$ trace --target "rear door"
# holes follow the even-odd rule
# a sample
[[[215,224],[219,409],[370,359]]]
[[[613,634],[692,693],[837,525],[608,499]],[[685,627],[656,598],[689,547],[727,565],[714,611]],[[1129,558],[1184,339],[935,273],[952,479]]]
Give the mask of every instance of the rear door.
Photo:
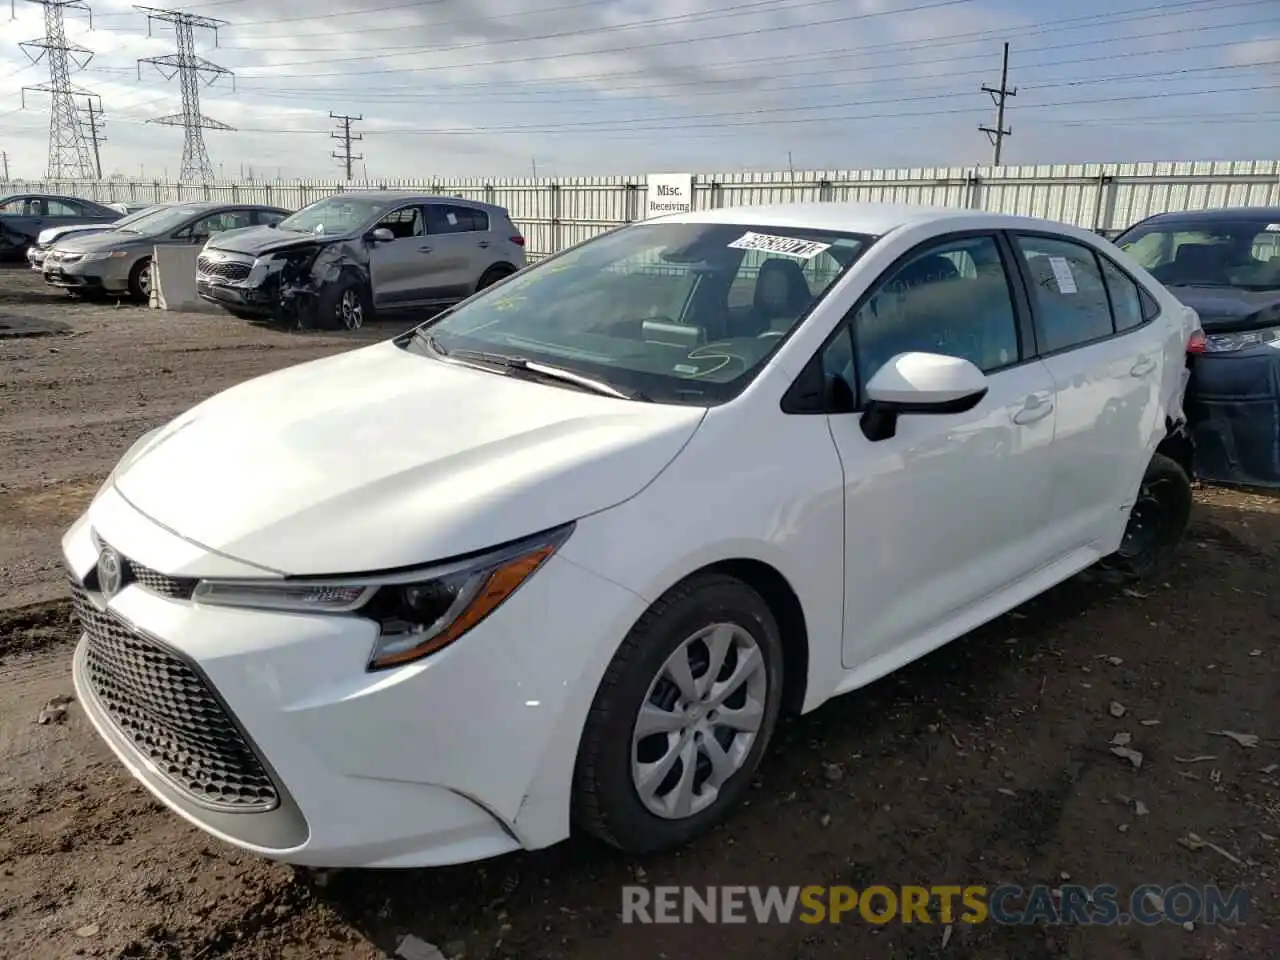
[[[1158,436],[1167,351],[1165,325],[1149,323],[1152,313],[1138,286],[1121,268],[1090,245],[1058,236],[1027,232],[1011,236],[1032,303],[1039,354],[1053,376],[1057,414],[1054,469],[1051,474],[1046,524],[1052,526],[1052,538],[1067,550],[1095,545],[1109,552],[1116,545],[1111,541],[1122,528],[1147,460],[1141,452],[1151,448],[1153,435]]]
[[[426,295],[432,300],[447,301],[461,300],[474,292],[480,276],[494,260],[493,239],[487,214],[465,205],[437,202],[426,205],[428,232],[431,248],[433,286]]]

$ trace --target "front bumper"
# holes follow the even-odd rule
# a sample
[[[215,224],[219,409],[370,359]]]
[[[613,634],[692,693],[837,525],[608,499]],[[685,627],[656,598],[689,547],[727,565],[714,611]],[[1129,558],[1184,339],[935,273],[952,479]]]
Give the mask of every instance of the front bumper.
[[[197,294],[205,301],[225,308],[266,318],[272,318],[279,312],[278,295],[262,286],[253,286],[242,283],[231,283],[197,273],[196,284]]]
[[[130,262],[123,260],[101,260],[67,263],[46,257],[42,271],[45,281],[51,285],[66,289],[84,292],[124,293],[128,291],[128,279]]]
[[[212,575],[200,565],[227,563],[150,522],[109,487],[64,537],[63,548],[86,628],[73,663],[77,693],[93,725],[128,768],[160,801],[203,830],[250,852],[292,863],[331,867],[409,867],[465,862],[557,842],[568,835],[569,789],[578,740],[605,653],[616,645],[616,629],[638,615],[638,597],[556,556],[498,610],[454,645],[417,664],[371,674],[364,669],[377,626],[358,617],[265,612],[206,606],[181,598],[181,578]],[[139,567],[137,576],[108,600],[97,589],[95,569],[104,540]]]

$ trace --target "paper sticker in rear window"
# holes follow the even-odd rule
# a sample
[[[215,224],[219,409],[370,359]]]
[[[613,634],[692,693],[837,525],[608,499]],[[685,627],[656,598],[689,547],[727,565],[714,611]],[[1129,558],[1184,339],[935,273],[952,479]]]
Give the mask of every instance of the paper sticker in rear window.
[[[1076,294],[1078,289],[1075,279],[1068,261],[1062,257],[1050,256],[1049,262],[1060,292],[1065,295]]]
[[[1280,232],[1280,223],[1271,223],[1266,226],[1266,232]]]
[[[829,248],[831,244],[790,237],[764,234],[748,231],[740,238],[728,244],[731,249],[755,250],[795,257],[801,259],[811,259]]]

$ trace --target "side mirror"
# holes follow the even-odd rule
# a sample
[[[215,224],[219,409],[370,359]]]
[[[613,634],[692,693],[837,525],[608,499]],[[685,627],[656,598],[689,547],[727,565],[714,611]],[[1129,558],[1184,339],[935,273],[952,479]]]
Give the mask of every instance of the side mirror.
[[[395,236],[389,228],[380,227],[372,230],[371,239],[376,243],[385,243],[395,241]]]
[[[864,435],[873,442],[890,438],[895,435],[898,416],[905,414],[957,414],[972,410],[986,395],[989,389],[984,373],[970,361],[957,357],[920,352],[909,352],[894,356],[873,375],[866,387],[867,405],[860,422]]]

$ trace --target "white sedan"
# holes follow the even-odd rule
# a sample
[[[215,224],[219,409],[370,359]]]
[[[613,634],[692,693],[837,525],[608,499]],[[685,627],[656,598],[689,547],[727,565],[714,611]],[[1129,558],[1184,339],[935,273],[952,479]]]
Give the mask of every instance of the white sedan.
[[[273,373],[224,391],[136,442],[62,542],[83,634],[74,657],[76,691],[102,738],[156,797],[200,828],[253,853],[304,865],[387,867],[449,864],[558,843],[577,828],[629,852],[668,849],[704,832],[740,800],[784,710],[803,712],[866,685],[1087,568],[1130,579],[1159,570],[1182,535],[1192,505],[1181,407],[1189,350],[1200,342],[1197,318],[1116,247],[1090,232],[1059,224],[956,209],[823,204],[705,210],[626,226],[530,267],[397,339]]]

